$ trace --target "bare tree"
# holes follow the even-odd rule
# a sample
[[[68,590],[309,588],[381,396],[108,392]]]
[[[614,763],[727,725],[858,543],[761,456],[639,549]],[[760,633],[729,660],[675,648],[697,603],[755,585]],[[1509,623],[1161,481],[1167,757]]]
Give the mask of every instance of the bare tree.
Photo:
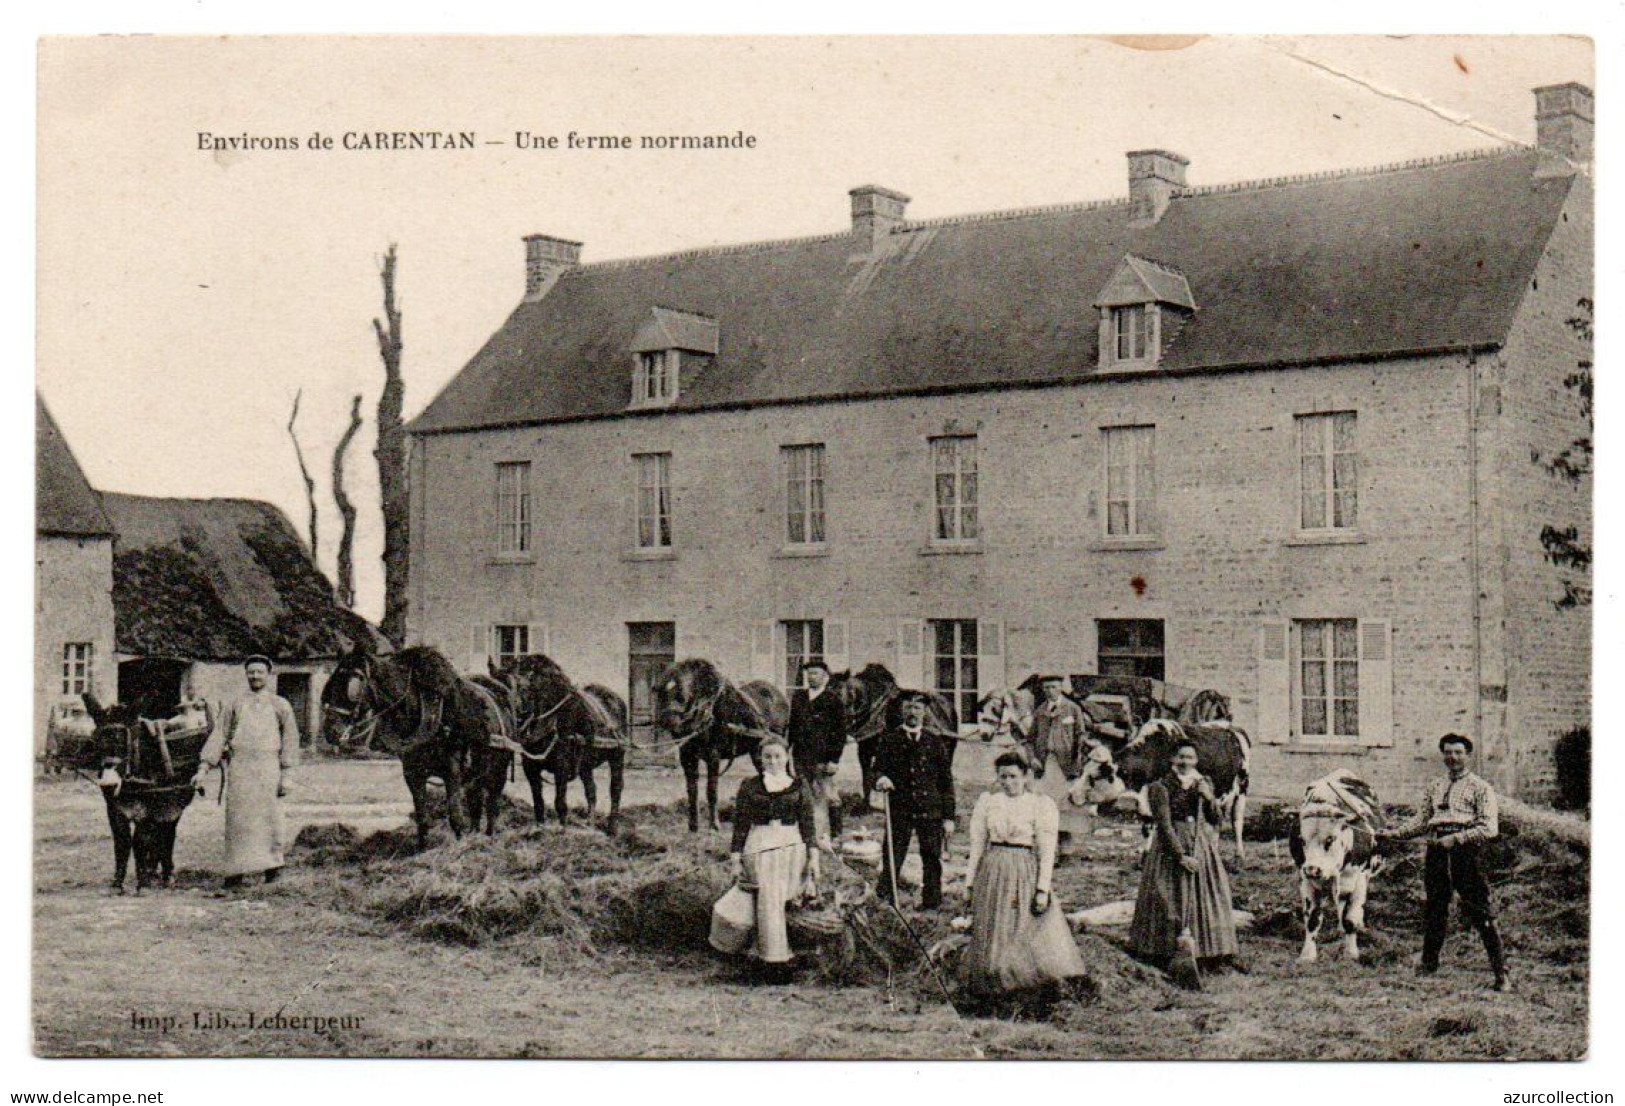
[[[398,648],[404,644],[408,595],[409,506],[406,461],[406,439],[402,417],[405,390],[400,368],[402,350],[401,317],[395,300],[396,244],[390,243],[380,268],[385,319],[372,319],[386,381],[377,405],[377,442],[374,454],[378,467],[384,535],[383,560],[385,580],[385,604],[380,630]]]
[[[332,492],[342,520],[342,526],[337,555],[337,599],[343,606],[353,608],[355,600],[353,554],[353,543],[357,512],[344,487],[344,464],[346,452],[363,423],[360,411],[363,396],[358,394],[353,397],[349,423],[334,452],[332,462]]]
[[[287,426],[287,431],[293,444],[301,475],[305,488],[309,512],[308,525],[308,532],[311,555],[313,560],[318,556],[318,517],[315,493],[315,483],[308,470],[295,429],[303,389],[296,391],[289,420]]]

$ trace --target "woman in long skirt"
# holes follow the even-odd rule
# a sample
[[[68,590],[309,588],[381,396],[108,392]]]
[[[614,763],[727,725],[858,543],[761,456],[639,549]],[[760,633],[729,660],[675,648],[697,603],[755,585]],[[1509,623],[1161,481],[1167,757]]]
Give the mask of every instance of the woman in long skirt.
[[[743,781],[735,799],[731,858],[736,883],[714,909],[709,943],[720,951],[732,954],[748,952],[762,963],[766,977],[777,980],[787,978],[793,955],[788,941],[786,903],[800,895],[818,873],[818,854],[810,848],[816,845],[814,798],[807,784],[788,775],[789,749],[781,739],[773,736],[761,745],[762,775]],[[730,917],[733,905],[739,904],[743,894],[755,900],[743,926]]]
[[[1147,795],[1154,822],[1154,837],[1144,857],[1140,887],[1129,938],[1135,953],[1153,961],[1168,961],[1182,954],[1204,960],[1236,957],[1238,950],[1228,879],[1219,854],[1217,826],[1221,816],[1210,781],[1198,771],[1198,752],[1193,744],[1180,744],[1174,755],[1169,772],[1149,785]]]
[[[972,940],[960,965],[964,983],[974,992],[987,995],[1022,991],[1084,975],[1086,968],[1067,922],[1051,891],[1060,816],[1050,797],[1030,791],[1032,776],[1027,757],[1017,749],[996,758],[997,790],[981,795],[973,810],[966,884],[972,911]]]

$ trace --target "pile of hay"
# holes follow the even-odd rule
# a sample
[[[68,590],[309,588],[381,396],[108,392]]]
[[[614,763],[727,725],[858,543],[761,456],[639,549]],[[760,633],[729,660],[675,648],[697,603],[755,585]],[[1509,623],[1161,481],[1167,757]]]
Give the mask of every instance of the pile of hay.
[[[511,818],[496,837],[474,834],[415,853],[415,832],[410,826],[361,836],[344,824],[307,825],[294,844],[301,867],[335,870],[328,883],[344,904],[399,927],[424,940],[469,946],[519,939],[541,939],[590,955],[606,944],[630,945],[667,953],[708,950],[711,906],[731,882],[725,837],[689,835],[681,809],[676,806],[625,811],[623,831],[613,838],[590,826],[537,826],[525,819]],[[859,874],[832,865],[819,901],[791,913],[790,934],[795,948],[809,954],[817,977],[834,985],[889,981],[920,966],[918,947],[892,911],[876,901]],[[937,925],[915,927],[927,941],[947,935],[947,918]]]

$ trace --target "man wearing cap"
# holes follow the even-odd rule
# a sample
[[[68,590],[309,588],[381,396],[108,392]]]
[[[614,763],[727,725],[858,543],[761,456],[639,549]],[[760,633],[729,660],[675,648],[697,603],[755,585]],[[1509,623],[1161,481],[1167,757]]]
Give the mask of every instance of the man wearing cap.
[[[847,739],[847,721],[844,707],[837,695],[828,692],[830,672],[823,660],[813,659],[801,665],[800,676],[806,688],[796,688],[791,697],[788,736],[796,775],[808,784],[818,804],[815,810],[823,824],[818,827],[821,835],[838,837],[842,830],[840,798],[835,776]]]
[[[1029,743],[1037,788],[1054,800],[1061,815],[1060,832],[1070,835],[1087,833],[1087,819],[1068,799],[1069,783],[1082,774],[1090,749],[1097,743],[1089,729],[1087,716],[1079,705],[1064,693],[1065,680],[1062,676],[1050,674],[1041,677],[1042,701],[1035,707]]]
[[[244,668],[248,691],[227,706],[203,751],[196,782],[200,787],[206,772],[218,766],[225,774],[226,855],[223,870],[225,891],[239,888],[247,875],[263,872],[266,884],[275,881],[284,863],[285,833],[279,799],[286,795],[291,771],[298,763],[299,731],[291,705],[269,688],[273,666],[270,658],[256,654],[244,660]]]
[[[955,829],[955,792],[952,771],[955,737],[926,726],[927,700],[923,692],[905,692],[901,702],[901,725],[881,734],[875,760],[876,790],[886,796],[892,847],[884,853],[885,870],[880,894],[889,900],[912,837],[918,835],[923,873],[920,907],[926,911],[940,908],[942,901],[942,857],[945,840]]]
[[[1439,739],[1439,749],[1447,774],[1428,783],[1423,792],[1421,805],[1414,818],[1381,837],[1404,839],[1427,833],[1424,882],[1426,898],[1423,947],[1418,975],[1435,974],[1447,931],[1451,894],[1459,895],[1462,918],[1478,930],[1494,973],[1494,990],[1510,990],[1502,942],[1495,921],[1490,889],[1480,866],[1483,845],[1498,836],[1498,799],[1492,786],[1468,768],[1473,742],[1461,734],[1447,734]]]

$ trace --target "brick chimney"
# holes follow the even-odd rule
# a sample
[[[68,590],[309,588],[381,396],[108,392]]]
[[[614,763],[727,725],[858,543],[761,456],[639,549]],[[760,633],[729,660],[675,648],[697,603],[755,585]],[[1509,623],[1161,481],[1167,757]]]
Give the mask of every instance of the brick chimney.
[[[852,233],[863,253],[871,253],[894,229],[902,224],[910,197],[899,192],[875,185],[865,185],[850,190],[851,204]]]
[[[526,248],[525,292],[524,301],[529,302],[543,298],[562,273],[579,263],[583,243],[537,234],[524,237]]]
[[[1582,167],[1589,167],[1593,158],[1594,98],[1591,88],[1574,82],[1540,87],[1533,90],[1536,100],[1537,147],[1541,154],[1540,176],[1567,175]]]
[[[1169,151],[1153,150],[1132,151],[1127,154],[1130,198],[1132,206],[1131,226],[1145,226],[1157,223],[1165,212],[1173,195],[1186,186],[1186,169],[1190,162],[1181,155]]]

